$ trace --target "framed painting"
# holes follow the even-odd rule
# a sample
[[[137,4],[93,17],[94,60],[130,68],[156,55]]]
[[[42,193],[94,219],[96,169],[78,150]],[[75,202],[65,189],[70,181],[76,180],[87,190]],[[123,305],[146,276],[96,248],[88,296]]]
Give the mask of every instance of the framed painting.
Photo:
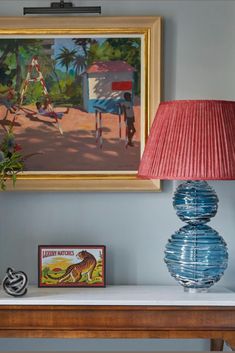
[[[105,287],[105,246],[101,245],[81,245],[70,246],[56,245],[40,245],[38,248],[38,286],[41,287]]]
[[[17,143],[21,146],[23,154],[32,156],[25,161],[25,170],[17,175],[16,190],[23,190],[142,191],[160,191],[160,181],[137,179],[137,170],[153,118],[161,97],[161,17],[60,17],[2,18],[0,20],[0,137],[11,125]],[[9,181],[8,189],[12,189]]]

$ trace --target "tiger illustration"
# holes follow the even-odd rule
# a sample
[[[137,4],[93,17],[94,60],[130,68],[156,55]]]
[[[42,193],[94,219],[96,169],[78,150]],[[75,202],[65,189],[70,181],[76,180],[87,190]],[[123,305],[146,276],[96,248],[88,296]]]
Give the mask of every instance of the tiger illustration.
[[[76,255],[76,257],[82,260],[81,262],[74,264],[71,265],[67,268],[65,273],[60,277],[54,277],[48,274],[47,276],[51,279],[56,280],[58,280],[58,283],[66,282],[71,279],[73,283],[74,282],[79,282],[81,279],[83,274],[87,274],[88,278],[88,282],[92,280],[92,275],[97,263],[95,257],[90,253],[85,250],[83,250]]]

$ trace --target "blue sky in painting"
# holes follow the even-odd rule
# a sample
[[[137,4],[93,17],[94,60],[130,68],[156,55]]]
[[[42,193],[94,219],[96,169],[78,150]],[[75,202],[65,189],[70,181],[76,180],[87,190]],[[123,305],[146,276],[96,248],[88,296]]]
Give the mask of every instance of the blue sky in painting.
[[[59,55],[62,48],[64,47],[70,50],[76,49],[77,51],[78,49],[78,48],[74,43],[72,39],[73,38],[55,38],[55,43],[53,47],[54,49],[54,58],[55,58]],[[57,68],[64,72],[65,72],[65,67],[62,67],[57,61]],[[106,40],[106,38],[96,38],[96,39],[100,44]],[[78,52],[78,54],[83,56],[84,54],[82,47]]]
[[[57,57],[57,56],[60,52],[60,50],[62,47],[66,47],[67,49],[72,50],[76,47],[73,41],[72,42],[72,38],[57,38],[55,39],[54,50],[54,56]],[[83,54],[81,49],[81,55]]]

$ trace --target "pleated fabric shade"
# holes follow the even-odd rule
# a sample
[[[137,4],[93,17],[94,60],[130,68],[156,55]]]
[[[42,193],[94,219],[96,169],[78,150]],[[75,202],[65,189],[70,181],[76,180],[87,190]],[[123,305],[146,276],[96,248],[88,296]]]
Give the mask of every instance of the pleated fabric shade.
[[[231,101],[207,100],[185,100],[183,101],[174,101],[161,103],[156,114],[142,158],[139,168],[138,175],[143,178],[160,179],[191,180],[231,180],[235,179],[235,102]]]

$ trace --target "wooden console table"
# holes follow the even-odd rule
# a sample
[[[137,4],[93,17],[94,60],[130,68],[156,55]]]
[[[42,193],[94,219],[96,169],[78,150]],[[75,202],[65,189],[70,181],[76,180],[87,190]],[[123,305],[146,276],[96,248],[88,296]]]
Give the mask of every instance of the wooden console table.
[[[174,338],[200,338],[212,340],[212,350],[221,350],[223,341],[227,341],[231,347],[235,349],[235,293],[215,286],[209,293],[192,294],[184,293],[180,286],[109,286],[105,288],[63,288],[59,289],[30,287],[27,296],[20,298],[9,297],[1,290],[0,299],[0,337],[14,338],[19,337],[36,338],[163,338],[167,339]]]

